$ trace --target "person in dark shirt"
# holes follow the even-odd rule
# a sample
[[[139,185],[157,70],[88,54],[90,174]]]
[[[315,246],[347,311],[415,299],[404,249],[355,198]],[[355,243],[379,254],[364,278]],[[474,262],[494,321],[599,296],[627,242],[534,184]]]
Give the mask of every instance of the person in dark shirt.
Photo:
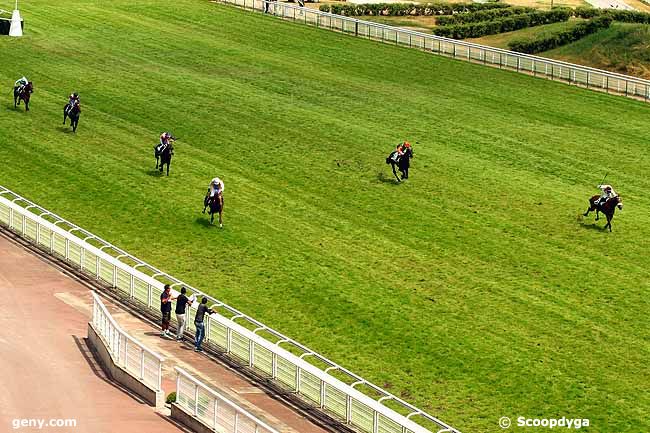
[[[171,287],[167,283],[160,297],[161,302],[162,324],[162,329],[161,336],[166,337],[170,337],[169,328],[171,317],[172,302]]]
[[[207,303],[208,299],[204,296],[201,301],[201,303],[197,309],[195,317],[195,325],[196,329],[195,336],[196,336],[195,343],[195,351],[200,352],[202,351],[201,345],[204,338],[205,331],[204,324],[204,317],[207,312],[208,315],[214,313],[214,310],[207,307]]]
[[[179,341],[182,341],[186,323],[186,309],[187,305],[191,305],[192,301],[186,297],[187,288],[183,287],[181,289],[181,294],[177,297],[176,302],[175,314],[176,314],[178,326],[176,339]]]

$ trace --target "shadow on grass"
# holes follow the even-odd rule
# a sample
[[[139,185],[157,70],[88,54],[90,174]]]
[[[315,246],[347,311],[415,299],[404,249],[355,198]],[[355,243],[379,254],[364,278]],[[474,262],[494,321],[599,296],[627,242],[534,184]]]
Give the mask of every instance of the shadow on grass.
[[[68,134],[73,133],[72,127],[68,126],[61,125],[55,128],[61,132],[68,133]]]
[[[378,172],[377,175],[377,179],[379,182],[392,184],[394,185],[398,185],[402,182],[400,182],[393,176],[388,176],[383,172]]]
[[[577,221],[580,226],[584,229],[588,230],[592,230],[601,232],[605,231],[604,226],[598,225],[602,220],[596,221],[593,219],[586,220],[590,217],[585,217],[580,213],[577,217]]]
[[[153,169],[149,170],[145,170],[145,173],[150,176],[155,177],[165,177],[165,173],[163,172],[161,172],[157,169]]]
[[[202,226],[210,228],[218,227],[218,222],[215,226],[215,224],[210,224],[210,218],[208,214],[207,213],[203,216],[198,217],[195,219],[195,223]]]

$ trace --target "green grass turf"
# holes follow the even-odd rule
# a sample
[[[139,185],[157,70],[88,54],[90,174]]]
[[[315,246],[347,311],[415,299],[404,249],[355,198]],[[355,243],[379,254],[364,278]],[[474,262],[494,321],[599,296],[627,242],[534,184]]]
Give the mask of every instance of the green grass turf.
[[[650,430],[648,281],[650,232],[647,122],[650,106],[640,102],[307,27],[198,0],[156,1],[34,0],[23,5],[27,36],[19,39],[0,38],[0,81],[6,92],[0,107],[0,182],[197,287],[206,290],[467,432],[498,432],[497,421],[502,415],[589,417],[594,432],[637,432]],[[612,234],[601,231],[602,223],[580,217],[605,172],[626,202],[626,209],[615,217]],[[225,230],[207,226],[200,209],[207,182],[217,174],[225,180]],[[394,185],[383,158],[402,139],[417,141],[410,181]],[[152,148],[161,130],[171,130],[180,138],[170,178],[154,175]],[[36,84],[31,113],[13,109],[9,97],[12,82],[24,73]],[[70,91],[80,91],[84,110],[76,136],[61,127],[61,109]]]
[[[650,75],[650,26],[643,24],[633,24],[614,22],[609,28],[598,32],[573,43],[544,53],[544,56],[582,64],[649,79]]]

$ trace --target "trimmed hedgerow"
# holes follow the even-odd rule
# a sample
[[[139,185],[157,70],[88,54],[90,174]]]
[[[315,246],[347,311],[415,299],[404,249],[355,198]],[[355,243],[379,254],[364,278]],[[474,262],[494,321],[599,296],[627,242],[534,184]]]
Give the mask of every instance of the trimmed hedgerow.
[[[437,25],[454,25],[485,21],[490,21],[498,18],[515,15],[519,15],[528,13],[532,13],[536,11],[536,9],[528,7],[509,7],[511,8],[492,9],[447,16],[441,16],[436,19]]]
[[[503,9],[510,8],[510,5],[496,2],[489,2],[487,3],[424,3],[420,4],[406,3],[398,3],[358,4],[323,4],[318,8],[322,11],[345,16],[420,16],[449,15],[459,13],[466,13],[494,9]]]
[[[578,40],[588,35],[610,26],[612,22],[612,18],[606,15],[581,23],[569,30],[561,31],[543,38],[535,38],[523,39],[511,41],[508,45],[509,49],[515,51],[523,53],[532,54],[546,51]]]
[[[572,16],[572,9],[568,8],[556,8],[549,11],[543,11],[501,18],[492,21],[488,21],[457,25],[435,27],[432,32],[436,35],[458,39],[472,38],[518,30],[524,28],[553,23],[557,22],[566,21]]]
[[[650,13],[627,10],[605,9],[598,9],[586,7],[579,7],[575,9],[574,14],[576,17],[587,18],[592,18],[602,16],[609,16],[613,21],[631,23],[650,24]]]

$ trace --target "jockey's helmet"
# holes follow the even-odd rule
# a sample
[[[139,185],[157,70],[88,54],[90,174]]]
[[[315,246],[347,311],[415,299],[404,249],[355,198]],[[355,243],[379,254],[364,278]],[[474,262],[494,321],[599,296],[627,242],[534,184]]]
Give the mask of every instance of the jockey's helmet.
[[[404,144],[405,147],[410,148],[411,146],[411,144],[409,142],[405,141]]]
[[[610,192],[612,191],[612,187],[611,186],[607,186],[605,189],[606,192]]]
[[[78,93],[76,92],[74,92],[73,95],[74,98],[77,98],[78,97]]]

